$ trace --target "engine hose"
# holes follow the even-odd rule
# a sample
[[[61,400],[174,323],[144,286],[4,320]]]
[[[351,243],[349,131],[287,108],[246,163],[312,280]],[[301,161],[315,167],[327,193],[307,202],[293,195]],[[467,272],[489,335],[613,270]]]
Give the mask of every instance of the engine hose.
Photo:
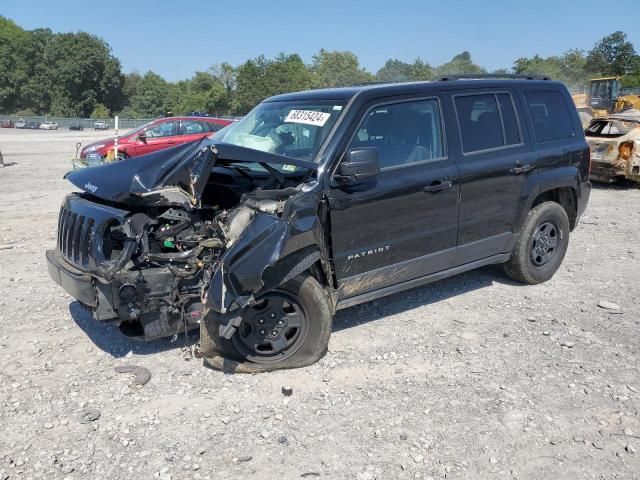
[[[205,247],[201,245],[199,245],[190,250],[178,253],[149,253],[147,258],[151,261],[162,262],[169,262],[173,261],[180,262],[186,262],[193,258],[197,256],[202,252]]]
[[[168,270],[176,277],[183,278],[192,278],[198,273],[200,269],[196,269],[195,271],[183,271],[173,266],[169,265],[167,265]]]

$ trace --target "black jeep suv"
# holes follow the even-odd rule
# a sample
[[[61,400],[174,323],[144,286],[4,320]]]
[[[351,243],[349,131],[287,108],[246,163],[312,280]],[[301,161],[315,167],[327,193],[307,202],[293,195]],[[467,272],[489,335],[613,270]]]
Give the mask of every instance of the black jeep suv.
[[[551,278],[562,262],[573,231],[589,199],[589,152],[576,110],[563,83],[531,77],[502,79],[449,77],[432,82],[357,86],[280,95],[264,101],[243,119],[206,139],[122,162],[69,173],[66,178],[83,192],[68,194],[60,210],[57,249],[46,252],[50,276],[80,302],[90,308],[96,320],[116,320],[129,333],[153,339],[200,327],[200,352],[210,365],[240,371],[260,371],[309,365],[326,353],[334,311],[489,264],[502,264],[509,277],[533,285]]]

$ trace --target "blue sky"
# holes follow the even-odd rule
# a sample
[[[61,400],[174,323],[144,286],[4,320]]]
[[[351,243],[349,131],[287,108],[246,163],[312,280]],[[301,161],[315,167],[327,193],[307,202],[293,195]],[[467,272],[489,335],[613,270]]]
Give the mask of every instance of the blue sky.
[[[470,0],[453,0],[433,2],[424,0],[372,0],[357,2],[330,0],[291,0],[284,2],[248,0],[223,1],[111,0],[1,0],[0,13],[27,29],[48,27],[57,32],[84,30],[106,39],[127,72],[153,70],[172,81],[189,77],[197,70],[204,70],[213,64],[228,61],[235,65],[260,54],[272,57],[280,52],[299,53],[307,63],[320,48],[332,50],[350,50],[357,54],[363,66],[374,73],[390,57],[410,62],[418,56],[434,65],[443,63],[459,52],[469,50],[475,62],[489,69],[511,66],[516,58],[523,56],[558,54],[570,48],[590,49],[599,38],[622,28],[640,52],[640,15],[638,0],[592,1],[534,0],[525,2],[501,0],[482,2]]]

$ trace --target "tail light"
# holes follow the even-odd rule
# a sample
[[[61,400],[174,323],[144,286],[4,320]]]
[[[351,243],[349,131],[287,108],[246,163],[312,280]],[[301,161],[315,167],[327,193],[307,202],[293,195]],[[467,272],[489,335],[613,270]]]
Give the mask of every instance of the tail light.
[[[626,141],[621,143],[618,147],[618,150],[619,158],[626,160],[628,160],[632,157],[635,144],[633,141]]]

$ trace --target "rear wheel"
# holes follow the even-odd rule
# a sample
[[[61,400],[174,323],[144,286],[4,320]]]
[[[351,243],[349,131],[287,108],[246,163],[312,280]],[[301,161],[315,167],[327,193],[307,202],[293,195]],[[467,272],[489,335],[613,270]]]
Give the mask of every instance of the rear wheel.
[[[244,308],[241,314],[242,321],[229,341],[218,335],[218,322],[210,314],[201,324],[201,347],[206,363],[216,368],[236,372],[261,372],[306,366],[316,362],[326,353],[331,332],[332,317],[329,300],[322,286],[310,275],[304,274],[293,279],[281,286],[258,297],[254,305]]]
[[[510,260],[504,264],[504,269],[508,276],[518,281],[529,284],[537,284],[549,280],[555,273],[563,261],[568,246],[570,226],[567,214],[563,207],[554,202],[544,202],[530,211],[512,252]]]

